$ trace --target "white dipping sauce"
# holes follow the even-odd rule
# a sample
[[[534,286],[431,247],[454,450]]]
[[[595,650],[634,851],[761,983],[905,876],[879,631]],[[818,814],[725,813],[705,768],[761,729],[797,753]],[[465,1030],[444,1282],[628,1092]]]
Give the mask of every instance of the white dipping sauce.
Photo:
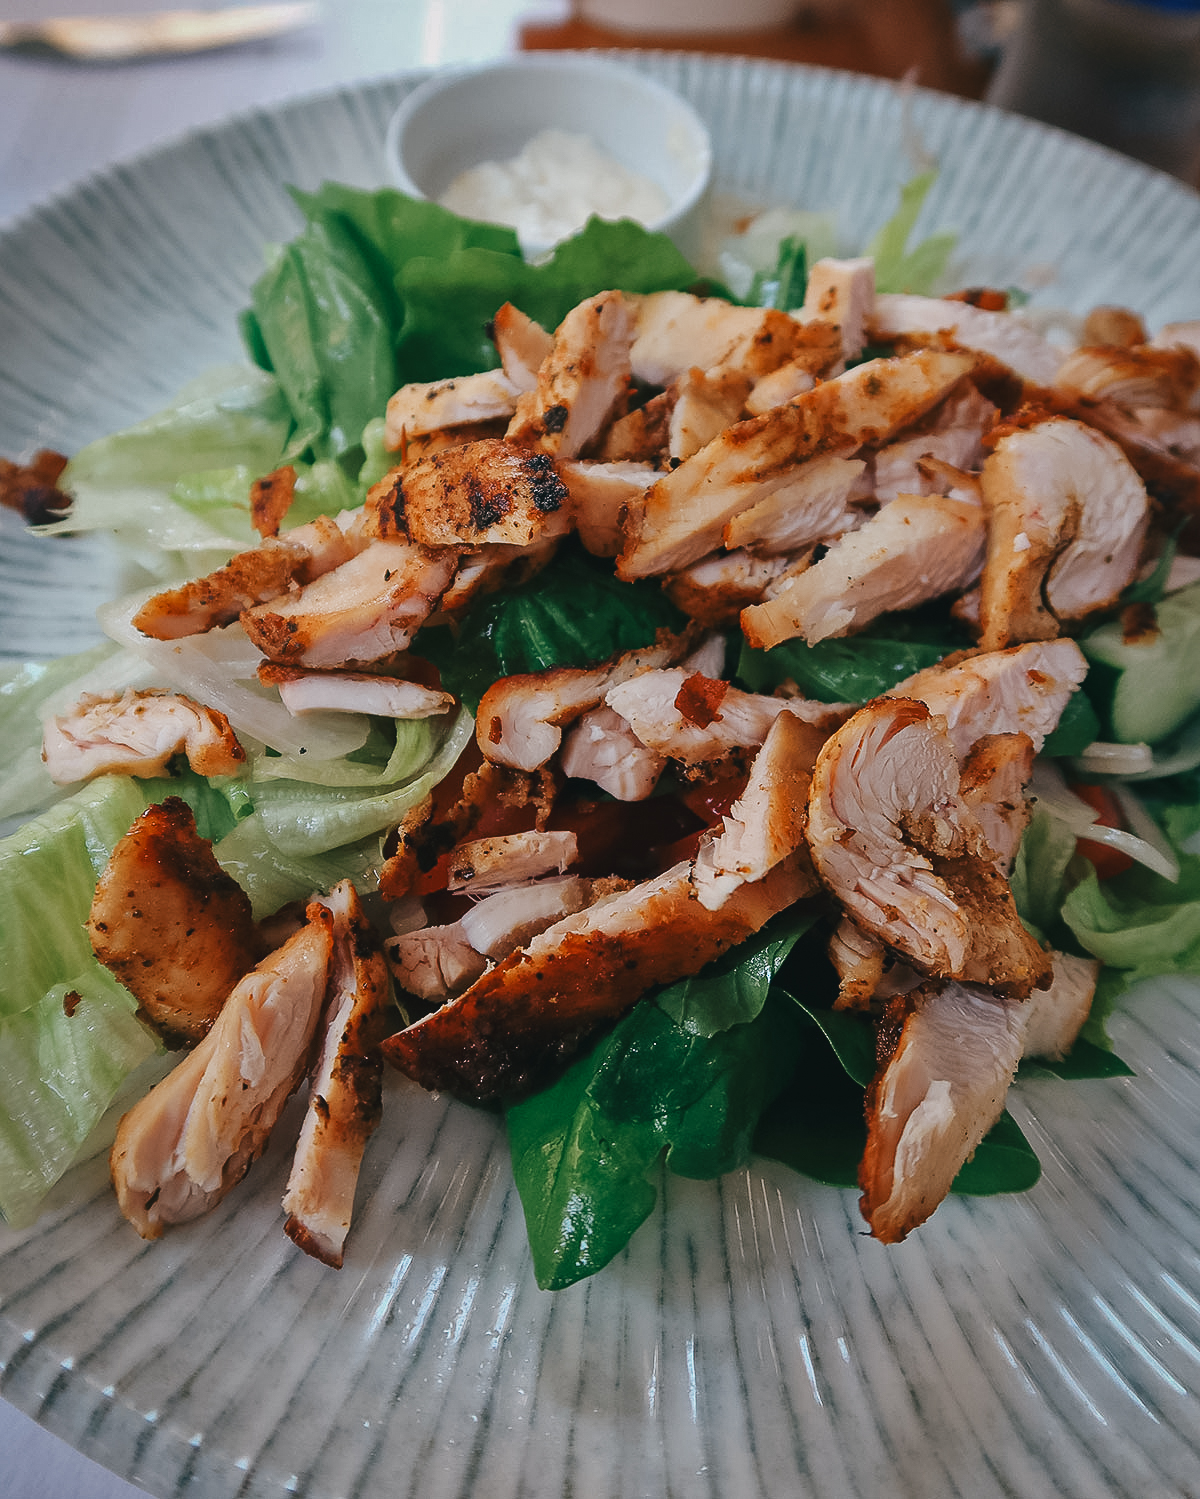
[[[518,156],[504,162],[485,162],[460,174],[438,201],[461,215],[513,227],[524,247],[544,248],[582,228],[592,214],[609,220],[626,217],[645,223],[661,217],[670,206],[665,194],[653,181],[628,170],[597,146],[588,136],[550,128],[531,139]]]

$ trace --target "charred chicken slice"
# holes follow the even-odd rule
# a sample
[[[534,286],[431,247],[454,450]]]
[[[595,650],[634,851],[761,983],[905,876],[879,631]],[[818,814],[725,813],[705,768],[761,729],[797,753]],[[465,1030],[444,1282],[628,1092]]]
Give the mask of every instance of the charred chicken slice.
[[[998,1119],[1024,1046],[1024,1005],[972,984],[928,985],[894,1002],[880,1029],[885,1058],[867,1093],[868,1140],[860,1168],[861,1208],[874,1236],[886,1243],[896,1243],[929,1217],[948,1192],[956,1175]]]
[[[166,1226],[191,1221],[214,1207],[241,1178],[264,1149],[286,1102],[303,1077],[323,1006],[332,947],[333,915],[325,906],[310,905],[306,924],[237,984],[201,1043],[121,1119],[109,1162],[121,1212],[145,1239],[159,1238]]]
[[[141,1015],[172,1045],[193,1045],[207,1034],[234,986],[256,964],[262,949],[248,897],[216,861],[210,841],[199,837],[191,809],[179,798],[171,797],[144,812],[119,842],[98,881],[87,925],[94,953],[137,998]]]
[[[361,1163],[367,1140],[379,1124],[382,1111],[382,1054],[379,1046],[386,1031],[390,988],[387,966],[351,881],[345,880],[318,902],[333,914],[332,943],[324,1024],[308,1101],[283,1202],[286,1232],[303,1251],[334,1267],[341,1267]]]
[[[1007,882],[996,868],[980,827],[960,793],[960,765],[942,721],[934,718],[924,704],[909,699],[878,699],[858,711],[823,747],[814,772],[808,812],[808,843],[818,875],[852,918],[925,975],[991,984],[998,992],[1022,998],[1049,980],[1049,960],[1018,920]]]

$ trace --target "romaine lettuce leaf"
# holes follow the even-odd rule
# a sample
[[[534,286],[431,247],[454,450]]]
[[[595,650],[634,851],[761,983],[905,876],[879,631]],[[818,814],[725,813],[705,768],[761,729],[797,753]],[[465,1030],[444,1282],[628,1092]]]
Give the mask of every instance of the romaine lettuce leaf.
[[[129,1071],[156,1050],[153,1039],[134,1017],[135,1000],[93,957],[85,926],[96,880],[113,848],[147,804],[143,790],[129,778],[105,776],[62,801],[0,843],[0,950],[5,954],[0,979],[0,1209],[11,1222],[25,1221],[54,1181],[65,1171]]]
[[[551,564],[526,584],[484,596],[471,606],[455,628],[423,631],[417,649],[438,666],[444,686],[474,712],[483,693],[499,676],[536,671],[559,665],[582,666],[652,643],[659,628],[681,629],[684,619],[653,581],[629,584],[618,581],[607,567],[574,548],[564,547]]]

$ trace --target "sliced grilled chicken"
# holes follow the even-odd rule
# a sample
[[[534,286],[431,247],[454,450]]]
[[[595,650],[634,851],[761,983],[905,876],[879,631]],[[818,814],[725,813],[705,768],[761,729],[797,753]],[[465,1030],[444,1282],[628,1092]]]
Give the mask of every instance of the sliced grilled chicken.
[[[464,609],[478,594],[491,592],[503,586],[517,587],[535,576],[554,558],[559,539],[553,536],[528,546],[519,546],[495,543],[472,549],[463,553],[452,581],[439,600],[439,613],[452,613]]]
[[[1071,1050],[1090,1012],[1101,967],[1099,960],[1056,951],[1052,953],[1053,977],[1048,988],[1034,992],[1022,1007],[1025,1020],[1023,1056],[1060,1060]]]
[[[980,467],[984,458],[983,437],[995,422],[999,410],[969,382],[939,406],[921,425],[922,430],[904,436],[878,450],[872,460],[872,483],[876,500],[883,505],[901,493],[922,494],[934,492],[938,481],[929,477],[925,460],[932,458],[959,470],[972,471]]]
[[[44,726],[42,757],[52,781],[63,786],[105,774],[122,774],[145,778],[162,777],[174,755],[183,754],[193,770],[202,775],[238,775],[247,757],[223,713],[200,705],[183,695],[154,690],[128,690],[119,695],[84,694],[69,712],[49,719]]]
[[[306,924],[235,986],[209,1032],[189,1054],[120,1120],[109,1162],[121,1212],[145,1239],[158,1238],[166,1226],[189,1221],[212,1209],[243,1176],[264,1148],[286,1102],[304,1075],[324,1002],[333,936],[333,916],[325,907],[310,905]]]
[[[385,447],[398,451],[407,439],[440,429],[510,418],[515,411],[520,389],[502,370],[492,370],[433,382],[407,384],[395,392],[386,404]]]
[[[985,515],[981,506],[940,496],[901,495],[855,530],[836,540],[818,562],[791,580],[769,601],[747,607],[740,616],[743,632],[751,645],[765,650],[797,635],[810,644],[855,632],[885,612],[910,608],[925,601],[965,589],[978,578],[987,542]]]
[[[789,860],[759,881],[741,885],[716,912],[707,912],[696,897],[689,862],[682,862],[655,879],[598,902],[550,926],[525,947],[500,961],[460,996],[384,1042],[385,1058],[422,1085],[479,1100],[525,1092],[601,1022],[613,1019],[630,1007],[648,987],[697,973],[704,964],[759,929],[774,914],[811,891],[811,877]]]
[[[599,439],[593,453],[594,459],[606,463],[634,463],[653,467],[657,471],[666,467],[672,414],[676,399],[676,387],[672,385],[614,419]]]
[[[843,259],[823,258],[816,261],[809,270],[802,311],[806,317],[819,319],[836,327],[839,333],[842,359],[848,362],[860,357],[867,341],[867,322],[875,303],[874,261],[869,258]]]
[[[1024,1043],[1024,1006],[973,984],[930,985],[895,1001],[881,1028],[881,1040],[890,1052],[867,1093],[868,1140],[860,1168],[861,1208],[875,1238],[895,1244],[928,1218],[949,1191],[956,1175],[1000,1116]]]
[[[502,886],[524,883],[554,873],[563,874],[579,853],[575,833],[567,831],[539,832],[539,830],[481,838],[458,844],[451,853],[446,887],[452,891],[465,890],[475,893],[494,890]]]
[[[1200,356],[1200,321],[1192,320],[1171,323],[1163,326],[1160,330],[1150,341],[1153,346],[1164,348],[1185,348]]]
[[[511,303],[504,303],[493,318],[489,331],[500,358],[504,374],[521,393],[536,389],[538,370],[553,348],[554,339],[552,334]]]
[[[251,482],[249,499],[252,525],[264,539],[277,537],[282,522],[294,502],[297,473],[295,467],[289,464]]]
[[[488,959],[475,949],[459,921],[443,925],[426,926],[387,940],[385,946],[390,967],[400,988],[428,1003],[439,1003],[468,989],[488,968]]]
[[[886,441],[937,403],[974,367],[973,355],[928,350],[887,361],[869,361],[758,417],[735,424],[650,488],[639,503],[630,503],[625,524],[626,539],[618,559],[618,576],[628,579],[678,571],[716,549],[730,520],[797,476],[802,462],[830,454],[849,457],[860,445]]]
[[[763,556],[740,548],[735,550],[715,552],[668,578],[664,583],[664,590],[673,603],[699,625],[708,628],[721,628],[736,623],[743,608],[771,597],[792,578],[799,575],[811,564],[812,548],[776,556]]]
[[[944,343],[949,338],[956,346],[990,355],[1026,381],[1042,385],[1052,384],[1064,357],[1061,352],[1013,313],[984,310],[964,301],[938,299],[908,294],[877,294],[868,323],[870,337],[883,341],[899,338],[929,338]]]
[[[527,772],[540,768],[556,753],[561,743],[563,726],[600,704],[609,688],[644,671],[681,660],[696,643],[690,636],[670,636],[664,632],[654,646],[620,655],[612,661],[592,668],[557,668],[541,673],[516,675],[496,681],[482,696],[476,716],[478,746],[487,760]]]
[[[691,765],[717,759],[737,748],[758,748],[763,744],[775,720],[783,713],[826,731],[843,721],[849,709],[843,705],[749,693],[684,666],[649,670],[609,689],[604,701],[628,723],[637,737],[658,754]]]
[[[1185,346],[1158,347],[1152,344],[1132,347],[1086,346],[1073,351],[1064,361],[1055,378],[1056,386],[1084,397],[1109,400],[1129,411],[1142,407],[1195,412],[1200,389],[1200,354]]]
[[[234,621],[243,610],[286,594],[294,584],[305,584],[349,560],[357,545],[330,516],[320,518],[234,557],[229,563],[206,576],[152,596],[132,618],[136,628],[153,639],[168,640],[199,633]]]
[[[1055,638],[1062,622],[1078,620],[1113,603],[1136,574],[1149,515],[1149,499],[1140,478],[1117,444],[1087,425],[1068,418],[1055,417],[1002,437],[984,464],[982,482],[990,530],[980,598],[983,648],[998,649],[1018,642]]]
[[[614,557],[621,548],[621,519],[624,507],[659,478],[658,471],[644,463],[627,461],[599,462],[565,460],[558,465],[558,473],[568,492],[568,502],[574,526],[584,547],[595,556]]]
[[[414,543],[430,547],[477,547],[492,543],[525,546],[566,533],[571,528],[566,489],[549,456],[528,451],[501,439],[490,439],[447,450],[406,469],[402,481],[402,501],[407,534]]]
[[[959,762],[944,726],[923,704],[912,700],[880,698],[858,710],[823,746],[814,772],[808,810],[808,842],[817,873],[848,914],[925,975],[989,984],[1000,993],[1021,998],[1049,979],[1049,961],[1018,920],[1008,883],[995,867],[980,826],[961,796]]]
[[[495,891],[472,906],[460,920],[460,927],[473,948],[482,955],[493,960],[504,958],[565,917],[583,909],[592,902],[592,883],[574,874]]]
[[[379,1046],[387,1029],[390,986],[386,962],[350,880],[340,882],[321,903],[333,914],[333,935],[325,1018],[318,1058],[312,1074],[308,1103],[282,1204],[288,1216],[284,1230],[303,1251],[336,1268],[341,1268],[363,1153],[382,1115],[382,1054]]]
[[[860,505],[870,499],[872,493],[865,459],[831,455],[816,458],[801,467],[796,476],[764,499],[732,518],[724,529],[723,544],[729,550],[748,548],[768,556],[792,553],[827,542],[858,526],[865,517]]]
[[[1033,770],[1034,751],[1031,739],[1024,732],[984,736],[973,744],[963,763],[959,790],[964,802],[976,818],[997,869],[1007,878],[1032,811],[1024,794]]]
[[[451,549],[432,550],[401,540],[372,542],[361,554],[294,594],[246,612],[240,617],[247,636],[271,660],[286,665],[328,668],[366,664],[406,648],[451,582],[458,564],[458,554]]]
[[[694,366],[677,378],[673,385],[667,428],[666,457],[672,461],[684,461],[705,446],[741,416],[750,387],[748,378],[740,373],[720,370],[708,372]]]
[[[747,416],[759,416],[776,406],[781,405],[812,389],[817,382],[809,367],[810,361],[804,358],[790,360],[785,364],[758,379],[746,399],[745,405]]]
[[[171,797],[147,810],[117,844],[96,886],[87,926],[94,953],[138,1000],[139,1012],[171,1046],[195,1044],[207,1034],[234,986],[257,963],[263,949],[247,895],[216,861],[210,842],[199,837],[191,809],[179,798]]]
[[[570,778],[591,781],[619,801],[641,801],[650,795],[667,765],[666,758],[643,744],[623,717],[605,704],[583,713],[565,733],[559,763],[563,773]]]
[[[839,980],[839,991],[833,1005],[834,1010],[868,1010],[876,996],[883,978],[889,950],[873,932],[867,932],[850,917],[844,914],[829,941],[827,951]]]
[[[1102,305],[1091,310],[1085,317],[1080,341],[1083,346],[1094,345],[1129,347],[1146,343],[1149,339],[1144,323],[1139,315],[1123,307]]]
[[[693,878],[700,902],[706,909],[716,910],[745,882],[758,880],[802,846],[811,773],[826,733],[789,713],[777,715],[752,765],[745,789],[722,820],[721,831],[702,843],[695,860]]]
[[[577,457],[602,430],[627,392],[630,376],[630,352],[635,330],[635,308],[631,300],[619,292],[608,290],[573,307],[555,333],[552,349],[539,367],[535,389],[522,394],[506,435],[511,442],[562,458]]]
[[[1200,462],[1200,416],[1153,407],[1138,407],[1131,412],[1139,428],[1143,430],[1148,440],[1161,444],[1172,454],[1193,465]]]
[[[924,669],[891,688],[889,696],[917,698],[945,720],[955,750],[962,759],[976,741],[987,735],[1021,733],[1028,735],[1037,753],[1058,722],[1067,702],[1087,675],[1087,662],[1076,642],[1065,638],[1048,642],[1033,642],[999,651],[973,653]]]
[[[719,368],[757,378],[789,361],[811,339],[794,319],[776,310],[734,306],[720,298],[700,298],[684,292],[666,291],[637,298],[637,332],[630,352],[633,376],[649,385],[665,387],[694,366],[706,371]]]
[[[285,706],[294,714],[316,711],[352,712],[399,719],[417,719],[443,714],[454,707],[456,700],[451,694],[400,678],[364,673],[329,671],[311,671],[264,662],[258,669],[257,676],[264,684],[276,687]]]

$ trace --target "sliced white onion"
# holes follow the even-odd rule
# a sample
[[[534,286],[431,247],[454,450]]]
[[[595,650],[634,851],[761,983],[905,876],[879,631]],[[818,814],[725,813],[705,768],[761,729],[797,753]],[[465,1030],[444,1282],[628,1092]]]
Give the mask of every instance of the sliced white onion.
[[[1082,774],[1113,776],[1129,776],[1145,774],[1153,768],[1154,763],[1153,752],[1148,744],[1143,742],[1128,744],[1098,740],[1089,745],[1072,763]]]
[[[1178,881],[1180,870],[1176,858],[1156,828],[1154,842],[1131,831],[1106,827],[1098,823],[1098,814],[1071,791],[1058,769],[1050,761],[1038,760],[1035,766],[1028,792],[1029,799],[1039,808],[1060,821],[1075,835],[1117,850],[1172,882]],[[1135,816],[1142,827],[1151,820],[1138,803]]]

